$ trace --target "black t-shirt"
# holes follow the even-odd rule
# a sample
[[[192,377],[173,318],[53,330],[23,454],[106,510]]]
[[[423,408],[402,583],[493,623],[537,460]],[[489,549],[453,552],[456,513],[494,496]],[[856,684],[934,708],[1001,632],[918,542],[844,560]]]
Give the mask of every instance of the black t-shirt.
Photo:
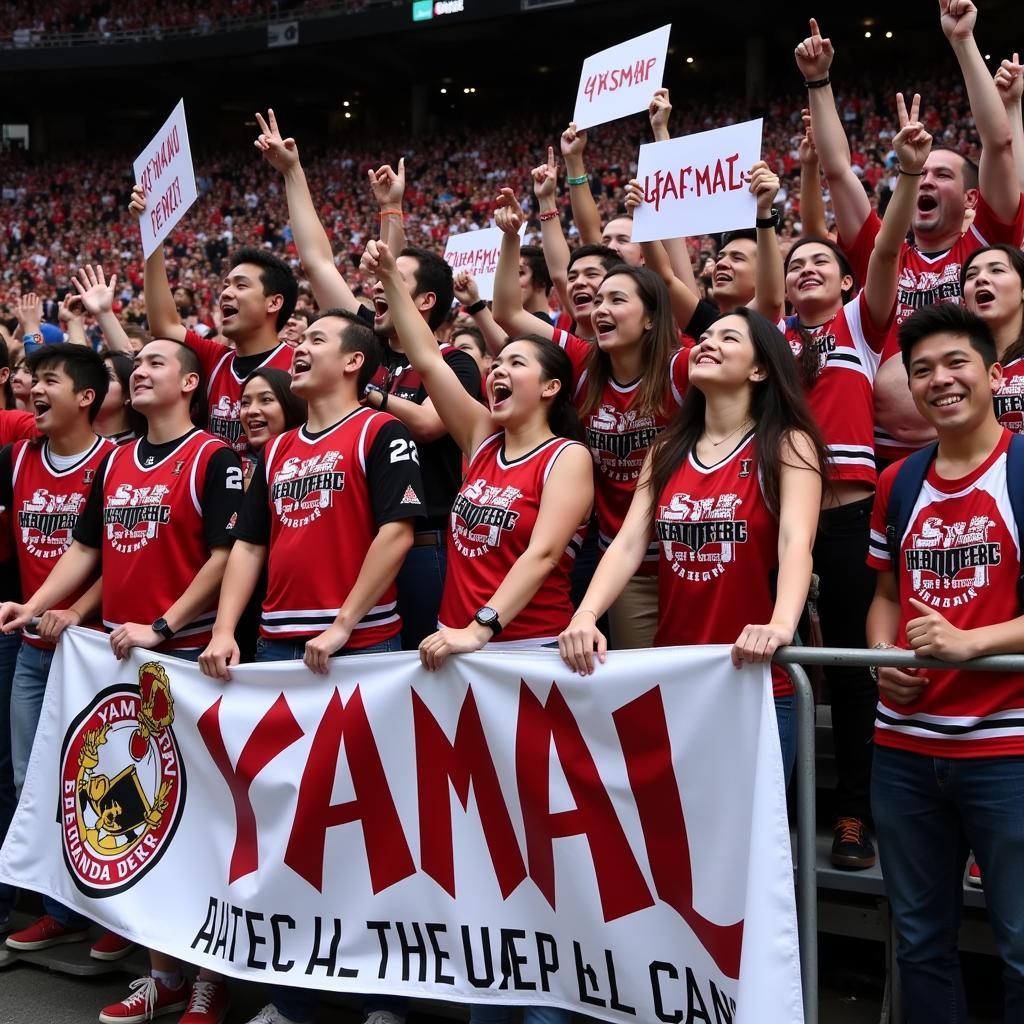
[[[233,371],[237,378],[241,380],[245,380],[249,374],[263,364],[267,359],[269,354],[275,350],[259,352],[248,356],[241,356],[236,353],[234,357],[233,366]]]
[[[695,340],[699,340],[702,334],[716,321],[721,317],[721,313],[716,304],[707,299],[700,299],[684,332]]]
[[[365,470],[368,491],[374,522],[378,528],[388,523],[412,518],[406,492],[410,487],[418,494],[422,485],[420,473],[412,458],[393,463],[391,456],[392,443],[398,440],[409,441],[409,432],[398,420],[391,420],[380,428],[366,455]],[[266,449],[260,455],[236,522],[231,531],[231,538],[254,544],[269,545],[271,532],[271,510],[266,475]],[[303,436],[313,442],[334,428],[335,424],[316,434],[302,427]]]
[[[228,523],[239,510],[243,492],[239,485],[240,464],[237,456],[229,447],[222,447],[213,453],[207,465],[203,490],[200,500],[206,542],[210,549],[232,545],[234,539],[228,531]],[[103,527],[103,483],[110,454],[100,464],[88,498],[73,532],[73,539],[96,550],[102,547]],[[155,464],[170,456],[188,434],[174,440],[156,445],[143,438],[139,443],[138,456],[146,464],[151,457]]]

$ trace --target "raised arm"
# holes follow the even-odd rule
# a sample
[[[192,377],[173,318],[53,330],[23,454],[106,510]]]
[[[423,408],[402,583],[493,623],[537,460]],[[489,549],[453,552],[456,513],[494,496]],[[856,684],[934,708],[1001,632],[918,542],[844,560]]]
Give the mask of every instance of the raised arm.
[[[170,339],[184,343],[186,330],[180,319],[167,276],[163,246],[159,244],[144,264],[144,298],[149,331],[153,337]],[[145,193],[141,185],[137,184],[133,187],[129,210],[134,216],[141,217],[146,207]]]
[[[809,108],[802,111],[804,135],[799,145],[800,177],[800,217],[803,235],[807,237],[826,238],[828,231],[824,198],[821,182],[821,168],[815,144]]]
[[[404,228],[403,202],[406,183],[406,174],[403,156],[399,161],[397,171],[386,163],[376,170],[368,169],[368,177],[372,193],[379,206],[381,225],[380,237],[389,247],[393,253],[399,253],[406,247],[406,238]]]
[[[564,235],[557,205],[557,166],[554,155],[553,147],[549,147],[547,163],[534,168],[532,174],[535,194],[538,200],[540,215],[543,253],[551,279],[563,309],[570,308],[569,303],[567,274],[570,251]]]
[[[130,351],[130,342],[119,319],[113,312],[113,304],[117,280],[116,273],[107,282],[102,266],[86,264],[72,278],[72,284],[77,293],[76,299],[83,309],[95,318],[103,334],[108,348],[115,351]]]
[[[503,346],[507,338],[506,334],[497,323],[489,307],[480,298],[479,290],[473,277],[468,271],[459,271],[454,276],[453,283],[456,299],[464,306],[484,338],[488,353],[493,356],[497,354]]]
[[[522,223],[522,212],[514,192],[509,188],[503,188],[496,202],[495,223],[504,232],[494,280],[493,315],[498,324],[511,337],[532,333],[536,333],[551,340],[554,335],[553,328],[528,312],[524,309],[518,277],[520,250],[519,229]]]
[[[918,119],[920,96],[915,94],[908,114],[902,93],[897,93],[897,107],[900,129],[892,142],[899,162],[899,172],[896,187],[888,206],[869,261],[864,288],[864,298],[875,326],[881,328],[890,321],[897,294],[900,253],[914,214],[923,167],[931,148],[932,139]]]
[[[69,294],[59,303],[58,314],[58,320],[65,332],[67,343],[90,347],[85,331],[83,320],[83,309],[77,304],[75,296]]]
[[[662,278],[668,289],[674,318],[679,329],[685,331],[698,304],[698,297],[695,284],[693,288],[689,287],[677,277],[665,245],[658,241],[640,243],[646,267]],[[625,206],[631,216],[643,201],[643,191],[638,181],[633,178],[625,189]]]
[[[773,323],[777,323],[784,311],[785,293],[785,278],[783,261],[774,224],[767,227],[756,227],[757,262],[755,280],[755,294],[752,307]],[[760,161],[751,168],[749,189],[757,199],[757,220],[769,220],[772,216],[773,204],[780,187],[780,179],[770,169],[765,161]]]
[[[1012,222],[1016,216],[1020,201],[1021,188],[1013,158],[1013,137],[1005,108],[993,79],[989,73],[974,37],[977,8],[971,0],[939,0],[941,25],[961,68],[972,115],[982,144],[979,168],[979,185],[986,202],[998,218],[1005,223]]]
[[[371,239],[363,258],[363,265],[381,281],[396,330],[409,361],[420,375],[435,409],[450,434],[463,452],[469,454],[493,430],[489,411],[467,391],[444,359],[433,334],[403,283],[393,254],[386,244]]]
[[[1012,60],[1004,59],[994,77],[994,82],[998,90],[1006,112],[1013,137],[1014,162],[1017,173],[1018,184],[1024,191],[1024,119],[1022,119],[1022,91],[1024,91],[1024,68],[1020,61],[1020,53],[1014,52]]]
[[[602,233],[601,218],[591,190],[583,159],[587,138],[587,131],[577,131],[575,121],[568,126],[561,136],[561,151],[565,161],[573,216],[579,231],[581,244],[600,244]]]
[[[840,237],[848,244],[853,242],[871,211],[870,203],[861,183],[852,170],[849,143],[837,110],[831,84],[808,88],[808,101],[818,154],[828,182]],[[834,52],[830,39],[821,36],[816,19],[809,20],[811,34],[796,47],[795,54],[797,65],[806,82],[829,81]]]
[[[345,279],[336,266],[329,238],[318,216],[300,161],[294,138],[283,138],[278,126],[274,110],[270,109],[265,120],[258,111],[255,116],[261,131],[254,144],[271,166],[281,173],[284,181],[290,221],[299,257],[307,274],[316,300],[321,309],[341,308],[354,313],[359,304]]]

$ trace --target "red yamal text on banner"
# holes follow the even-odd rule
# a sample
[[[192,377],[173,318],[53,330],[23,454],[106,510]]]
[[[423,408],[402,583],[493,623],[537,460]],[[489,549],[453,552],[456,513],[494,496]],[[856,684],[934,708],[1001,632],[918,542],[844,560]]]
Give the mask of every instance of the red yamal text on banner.
[[[658,211],[663,200],[670,198],[681,200],[685,199],[689,190],[697,198],[725,192],[740,190],[748,186],[748,176],[746,171],[740,171],[737,175],[735,166],[740,154],[735,153],[723,159],[719,158],[714,164],[709,163],[698,167],[688,166],[680,168],[678,172],[656,170],[653,176],[646,174],[643,183],[645,202],[652,205],[654,210]]]
[[[626,67],[613,69],[589,76],[583,90],[590,101],[606,92],[613,92],[621,88],[633,86],[650,80],[652,70],[657,63],[657,58],[651,58],[638,60],[633,64]]]
[[[175,125],[149,158],[147,162],[140,181],[146,194],[149,195],[154,185],[154,179],[159,179],[175,157],[179,154],[181,149],[177,124]]]
[[[150,210],[150,218],[154,233],[158,233],[162,227],[176,211],[182,202],[182,194],[180,178],[175,177],[163,194]]]
[[[482,274],[492,274],[496,272],[498,254],[498,250],[492,249],[478,249],[462,252],[454,252],[449,255],[448,262],[454,272],[465,270],[476,276]]]

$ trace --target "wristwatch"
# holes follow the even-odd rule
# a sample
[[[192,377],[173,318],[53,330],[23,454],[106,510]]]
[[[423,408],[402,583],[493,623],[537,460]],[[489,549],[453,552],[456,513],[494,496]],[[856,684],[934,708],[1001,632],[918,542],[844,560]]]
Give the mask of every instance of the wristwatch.
[[[768,217],[764,218],[757,217],[755,221],[756,228],[763,229],[774,229],[778,227],[780,221],[780,217],[778,209],[773,207]]]
[[[169,625],[167,621],[164,617],[159,617],[153,622],[151,627],[153,631],[163,636],[166,640],[170,640],[175,636],[175,632]]]
[[[499,635],[503,628],[499,620],[498,614],[496,610],[488,606],[484,606],[476,612],[474,618],[477,623],[490,629],[493,636]]]
[[[874,645],[872,650],[884,650],[895,649],[896,645],[891,643],[882,641]],[[873,665],[869,667],[869,673],[874,682],[878,683],[878,672],[879,666]]]

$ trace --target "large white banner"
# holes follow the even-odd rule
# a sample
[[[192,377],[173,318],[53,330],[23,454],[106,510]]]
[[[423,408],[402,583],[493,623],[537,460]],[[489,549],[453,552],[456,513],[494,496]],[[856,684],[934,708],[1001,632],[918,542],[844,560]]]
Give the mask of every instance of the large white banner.
[[[332,661],[329,677],[314,677],[299,663],[244,666],[227,685],[207,679],[191,663],[138,651],[124,663],[114,661],[105,635],[69,629],[56,653],[22,800],[0,858],[0,878],[75,906],[101,924],[156,949],[233,976],[309,988],[568,1007],[608,1021],[694,1020],[795,1024],[802,1015],[790,845],[771,686],[765,667],[733,668],[723,647],[613,653],[592,678],[573,677],[553,653],[480,654],[453,659],[436,675],[423,672],[415,654],[356,656]]]
[[[761,157],[763,119],[757,119],[683,137],[642,145],[639,152],[637,178],[644,192],[644,202],[635,210],[632,238],[635,242],[699,235],[753,227],[756,219],[756,198],[749,190],[749,170]]]

